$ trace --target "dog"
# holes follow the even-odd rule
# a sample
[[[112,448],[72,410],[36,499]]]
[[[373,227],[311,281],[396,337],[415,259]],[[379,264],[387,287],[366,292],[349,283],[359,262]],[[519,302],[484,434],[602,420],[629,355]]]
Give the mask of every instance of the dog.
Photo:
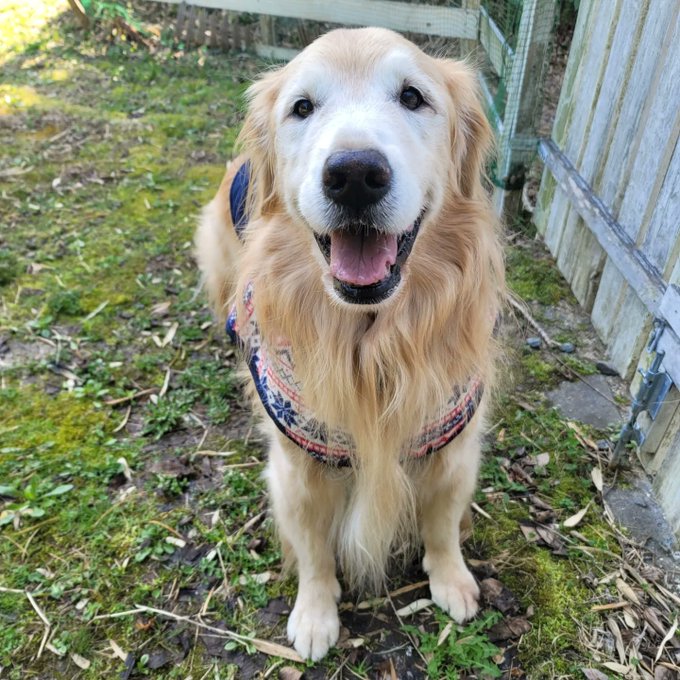
[[[484,182],[484,168],[493,140],[481,103],[474,70],[464,63],[430,57],[400,35],[381,28],[337,29],[317,39],[289,63],[260,77],[247,91],[248,109],[239,141],[244,153],[231,163],[215,198],[203,211],[196,237],[197,258],[213,308],[242,348],[251,374],[248,388],[269,443],[265,476],[285,560],[297,566],[298,592],[287,626],[288,639],[304,659],[320,660],[338,640],[339,567],[349,588],[382,586],[390,558],[409,545],[424,544],[423,568],[429,575],[432,600],[459,623],[476,615],[480,589],[463,561],[459,526],[474,493],[480,460],[480,443],[498,355],[493,329],[505,296],[503,253],[497,223]]]

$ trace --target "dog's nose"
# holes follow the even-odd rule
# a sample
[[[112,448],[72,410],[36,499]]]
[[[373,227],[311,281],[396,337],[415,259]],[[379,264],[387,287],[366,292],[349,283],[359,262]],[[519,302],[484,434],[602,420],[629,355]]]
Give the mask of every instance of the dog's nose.
[[[337,204],[356,210],[360,210],[377,202],[385,196],[390,187],[392,172],[386,157],[380,152],[374,149],[348,150],[335,152],[328,157],[324,166],[322,179],[325,193],[328,198]]]

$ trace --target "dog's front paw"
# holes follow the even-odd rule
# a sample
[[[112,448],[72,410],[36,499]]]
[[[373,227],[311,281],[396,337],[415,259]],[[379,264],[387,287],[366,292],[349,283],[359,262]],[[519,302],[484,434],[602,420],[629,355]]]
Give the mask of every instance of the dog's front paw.
[[[340,625],[335,597],[326,595],[315,600],[308,597],[303,598],[299,596],[288,620],[287,629],[288,640],[293,644],[296,650],[303,658],[317,661],[323,658],[338,639]]]
[[[475,616],[479,607],[478,603],[480,592],[474,578],[467,568],[463,567],[462,569],[449,569],[442,573],[430,573],[430,584],[432,600],[452,617],[458,624]]]

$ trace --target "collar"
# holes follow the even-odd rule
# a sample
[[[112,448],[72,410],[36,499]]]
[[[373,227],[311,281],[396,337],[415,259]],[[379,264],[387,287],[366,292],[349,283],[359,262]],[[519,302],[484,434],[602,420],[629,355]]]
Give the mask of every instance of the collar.
[[[318,461],[340,467],[349,466],[356,449],[351,434],[339,428],[331,428],[314,417],[314,413],[302,400],[302,386],[297,379],[290,344],[282,340],[275,345],[266,345],[260,334],[255,314],[252,283],[248,283],[244,295],[245,319],[237,319],[236,306],[232,308],[226,323],[226,330],[231,340],[242,348],[260,399],[267,414],[283,434]],[[479,380],[473,378],[464,388],[454,388],[448,401],[440,410],[437,416],[432,418],[404,451],[404,457],[422,458],[444,447],[461,433],[474,414],[483,394],[483,387]]]

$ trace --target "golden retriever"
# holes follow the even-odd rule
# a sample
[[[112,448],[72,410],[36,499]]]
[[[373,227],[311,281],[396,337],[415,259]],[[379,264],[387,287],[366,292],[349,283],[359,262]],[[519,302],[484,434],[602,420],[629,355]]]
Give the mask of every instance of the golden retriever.
[[[298,593],[286,630],[299,655],[318,661],[338,639],[339,565],[349,586],[382,586],[388,558],[408,544],[424,543],[424,569],[429,575],[432,600],[459,622],[476,615],[479,590],[461,555],[459,526],[475,488],[486,404],[493,380],[495,349],[493,329],[505,292],[502,252],[496,222],[482,179],[492,137],[480,100],[474,71],[464,63],[432,58],[392,31],[370,28],[332,31],[314,42],[288,64],[261,77],[248,91],[249,108],[241,136],[243,155],[232,163],[214,200],[204,210],[197,234],[197,257],[214,308],[242,345],[252,374],[252,397],[269,440],[266,478],[284,555],[297,565]],[[233,190],[246,179],[247,200]]]

